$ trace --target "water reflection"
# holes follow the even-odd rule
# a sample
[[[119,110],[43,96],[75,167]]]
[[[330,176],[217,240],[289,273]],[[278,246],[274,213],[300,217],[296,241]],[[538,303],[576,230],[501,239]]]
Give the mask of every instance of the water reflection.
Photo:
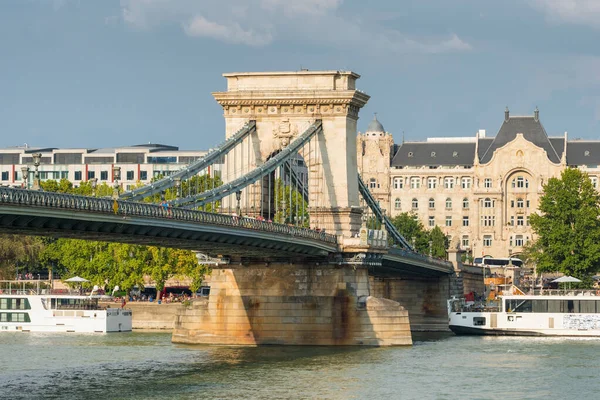
[[[415,335],[413,347],[379,348],[341,347],[291,347],[269,346],[253,348],[171,345],[169,334],[135,332],[130,334],[106,335],[0,334],[0,351],[7,367],[0,370],[0,397],[15,399],[89,399],[210,399],[214,398],[241,399],[372,399],[429,399],[482,398],[500,397],[507,399],[569,398],[575,393],[580,397],[595,398],[600,388],[596,378],[600,363],[596,355],[600,341],[533,338],[496,338],[458,337],[447,335]]]

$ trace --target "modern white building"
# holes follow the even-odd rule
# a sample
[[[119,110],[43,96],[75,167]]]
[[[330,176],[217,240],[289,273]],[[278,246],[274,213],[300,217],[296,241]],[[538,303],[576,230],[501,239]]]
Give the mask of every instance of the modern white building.
[[[124,147],[93,149],[75,148],[71,149],[51,148],[41,148],[26,146],[12,147],[0,149],[0,184],[9,186],[22,187],[25,183],[30,187],[33,181],[34,167],[34,154],[41,154],[40,163],[38,170],[41,181],[67,179],[77,186],[82,182],[95,178],[98,184],[105,183],[111,185],[114,181],[114,167],[118,166],[121,170],[121,176],[119,182],[124,190],[128,190],[138,182],[148,183],[157,176],[166,176],[204,156],[208,152],[193,150],[181,150],[174,146],[159,144],[144,144]],[[23,179],[25,171],[29,173],[28,179]]]

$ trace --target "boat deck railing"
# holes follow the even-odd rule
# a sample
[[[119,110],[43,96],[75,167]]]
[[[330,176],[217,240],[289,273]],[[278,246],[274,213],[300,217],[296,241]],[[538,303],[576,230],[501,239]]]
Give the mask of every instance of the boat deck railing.
[[[525,291],[525,295],[532,295],[555,296],[600,296],[600,290],[593,289],[537,289],[533,290]]]
[[[52,281],[41,281],[4,280],[0,280],[0,294],[17,295],[86,295],[86,293],[76,289],[52,289]]]

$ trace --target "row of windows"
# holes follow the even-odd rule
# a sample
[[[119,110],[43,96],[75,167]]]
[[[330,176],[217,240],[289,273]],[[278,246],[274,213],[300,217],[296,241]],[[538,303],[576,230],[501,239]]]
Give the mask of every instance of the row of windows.
[[[462,227],[466,227],[470,226],[469,220],[469,216],[463,216],[462,219]],[[433,228],[436,224],[435,223],[435,217],[433,216],[429,216],[428,219],[428,226]],[[445,226],[447,227],[451,227],[452,225],[452,217],[450,216],[446,216],[445,219]]]
[[[407,185],[410,184],[410,189],[419,189],[421,186],[421,178],[417,177],[407,178]],[[445,177],[443,183],[444,181],[444,189],[453,189],[455,186],[455,178],[449,177]],[[404,178],[399,178],[397,177],[393,179],[393,189],[404,189]],[[438,178],[432,177],[427,178],[427,189],[436,189],[437,187]],[[472,184],[472,178],[463,178],[460,180],[462,189],[470,189]],[[372,178],[370,182],[370,187],[373,188],[378,187],[378,185],[375,178]]]
[[[0,310],[22,310],[31,309],[29,302],[26,298],[0,298]]]
[[[522,176],[518,176],[511,181],[511,188],[529,188],[529,181]],[[410,178],[406,178],[406,184],[410,186],[411,189],[420,189],[422,177],[412,177]],[[393,189],[403,189],[405,185],[405,178],[399,177],[395,177],[393,180]],[[472,178],[468,177],[464,177],[460,179],[460,184],[462,189],[470,189],[472,184]],[[447,177],[443,179],[445,189],[453,189],[456,181],[454,177]],[[427,180],[427,189],[436,189],[437,187],[438,178],[434,177],[429,177]],[[493,188],[493,182],[492,178],[484,178],[483,183],[483,188]],[[370,180],[370,187],[373,188],[378,187],[375,177]]]
[[[600,313],[600,300],[533,300],[507,299],[505,302],[505,310],[508,312],[531,313]]]
[[[39,176],[41,180],[52,180],[69,179],[69,171],[40,171]],[[104,181],[108,181],[109,177],[109,171],[100,171],[100,175],[99,180]],[[126,180],[131,181],[135,179],[135,171],[131,170],[126,171]],[[74,171],[74,181],[81,181],[83,175],[82,171]],[[3,171],[1,174],[1,181],[9,181],[9,171]],[[140,180],[144,181],[148,179],[148,175],[147,171],[140,171]],[[96,177],[96,171],[88,171],[87,176],[87,181]],[[22,180],[21,174],[16,171],[15,174],[15,180]],[[155,171],[155,176],[162,175],[164,171]],[[33,172],[31,172],[29,179],[32,181]]]
[[[495,208],[495,199],[485,198],[480,201],[482,208]],[[412,209],[419,209],[419,200],[416,198],[412,198],[411,205]],[[469,198],[463,198],[462,203],[462,209],[469,209]],[[401,209],[401,199],[397,197],[394,201],[394,209]],[[446,198],[445,205],[446,209],[452,209],[452,198]],[[431,198],[428,201],[428,209],[435,209],[435,199]],[[529,208],[529,201],[527,201],[527,205]]]
[[[29,315],[26,313],[0,313],[0,322],[31,322],[30,319]]]
[[[401,209],[401,199],[397,197],[394,201],[394,209]],[[447,198],[445,202],[445,209],[452,209],[452,198]],[[413,198],[411,203],[412,209],[418,209],[419,203],[417,198]],[[428,209],[435,209],[435,199],[430,198],[428,202]],[[469,201],[466,197],[462,201],[462,209],[469,209]]]

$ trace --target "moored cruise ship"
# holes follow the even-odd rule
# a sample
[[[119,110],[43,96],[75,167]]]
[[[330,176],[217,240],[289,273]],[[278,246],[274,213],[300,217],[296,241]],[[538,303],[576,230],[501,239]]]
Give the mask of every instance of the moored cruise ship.
[[[488,305],[479,305],[473,302],[466,303],[463,299],[449,299],[449,327],[455,334],[482,335],[545,336],[567,336],[600,337],[600,296],[596,296],[596,291],[567,290],[569,291],[547,290],[543,294],[527,295],[504,295],[498,298],[496,302]]]
[[[88,333],[125,332],[132,330],[132,313],[130,309],[112,308],[103,308],[98,305],[99,296],[86,296],[68,292],[58,293],[49,289],[41,289],[39,283],[33,288],[28,288],[26,284],[18,281],[2,281],[0,285],[0,332],[20,331],[25,332],[65,332]]]

